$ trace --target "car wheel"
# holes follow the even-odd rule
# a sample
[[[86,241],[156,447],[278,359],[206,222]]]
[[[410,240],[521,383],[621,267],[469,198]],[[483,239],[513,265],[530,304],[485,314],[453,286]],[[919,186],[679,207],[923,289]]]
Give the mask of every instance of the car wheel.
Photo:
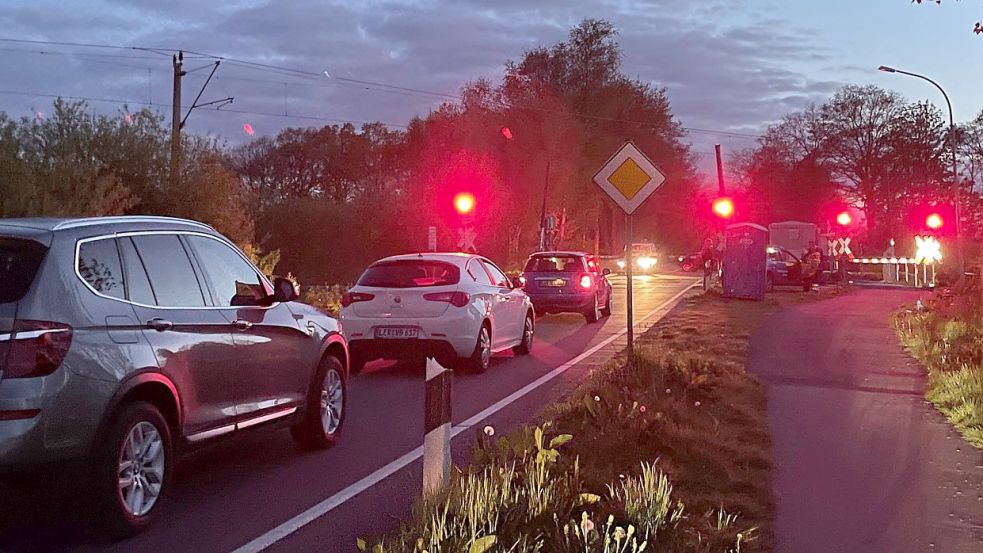
[[[478,373],[483,373],[487,371],[489,367],[491,355],[491,334],[489,326],[486,321],[480,328],[476,342],[475,348],[471,356],[465,360],[464,366],[468,371]]]
[[[159,506],[169,485],[174,460],[170,427],[158,408],[149,402],[137,401],[125,405],[115,416],[98,453],[94,470],[97,487],[97,500],[100,504],[100,522],[111,537],[120,538],[131,536],[149,526],[159,511]]]
[[[329,354],[321,363],[308,396],[306,412],[302,421],[291,428],[291,433],[298,446],[305,450],[325,449],[334,446],[341,434],[345,420],[347,397],[347,390],[342,363],[335,357]]]
[[[592,307],[588,308],[588,310],[584,313],[587,323],[595,323],[600,319],[601,315],[598,300],[595,294]]]
[[[600,310],[600,314],[604,317],[609,317],[612,312],[612,301],[611,297],[612,295],[612,291],[609,291],[607,295],[607,300],[606,298],[605,306]]]
[[[527,355],[531,353],[533,343],[535,326],[532,313],[527,313],[524,323],[521,343],[513,348],[513,353],[520,355]]]

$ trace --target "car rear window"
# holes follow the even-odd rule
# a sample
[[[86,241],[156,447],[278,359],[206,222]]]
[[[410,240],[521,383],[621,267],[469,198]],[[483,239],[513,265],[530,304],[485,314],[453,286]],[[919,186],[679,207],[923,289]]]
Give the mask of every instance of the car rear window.
[[[19,301],[26,293],[33,282],[39,267],[44,258],[47,248],[36,241],[7,237],[0,237],[0,283],[0,304]]]
[[[460,270],[453,264],[438,261],[422,260],[400,260],[377,263],[369,267],[358,280],[357,284],[361,286],[391,288],[410,288],[453,285],[458,284],[460,277]]]
[[[586,268],[582,257],[570,255],[568,256],[541,256],[533,257],[528,260],[524,272],[584,272]]]

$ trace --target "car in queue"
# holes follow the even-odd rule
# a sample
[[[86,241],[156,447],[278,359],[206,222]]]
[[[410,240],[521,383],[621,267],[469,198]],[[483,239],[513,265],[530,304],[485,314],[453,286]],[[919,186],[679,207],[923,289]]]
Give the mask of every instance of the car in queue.
[[[783,248],[775,246],[767,246],[767,280],[768,288],[771,289],[775,286],[797,286],[802,284],[802,264],[800,259],[789,251]]]
[[[0,474],[11,479],[42,470],[55,478],[81,471],[84,492],[93,504],[93,520],[116,538],[132,534],[150,525],[166,498],[180,452],[260,426],[289,426],[296,442],[304,449],[328,448],[340,438],[346,414],[347,347],[336,320],[298,301],[294,284],[285,278],[270,282],[233,243],[204,223],[173,218],[132,216],[60,219],[0,219],[0,359]]]
[[[340,317],[351,351],[351,368],[357,372],[368,362],[377,359],[420,361],[426,357],[432,357],[445,366],[481,373],[488,370],[492,354],[511,348],[516,354],[529,354],[532,348],[535,326],[535,313],[529,296],[512,282],[498,266],[481,255],[462,253],[421,253],[388,257],[371,264],[342,299]]]
[[[633,266],[633,274],[648,274],[654,271],[658,263],[658,256],[655,245],[650,242],[640,242],[631,244],[631,255]],[[627,273],[627,266],[625,256],[617,261],[618,273]]]
[[[569,251],[535,252],[528,259],[519,279],[538,313],[543,315],[553,313],[578,313],[583,315],[589,324],[611,314],[613,290],[606,276],[610,273],[609,269],[601,269],[593,256],[585,252]]]

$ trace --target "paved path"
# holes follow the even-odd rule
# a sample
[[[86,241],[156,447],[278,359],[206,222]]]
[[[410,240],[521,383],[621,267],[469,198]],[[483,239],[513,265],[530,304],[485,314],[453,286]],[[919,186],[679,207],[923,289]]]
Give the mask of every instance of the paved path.
[[[776,551],[792,553],[906,553],[910,552],[983,553],[983,454],[962,441],[933,407],[924,401],[925,371],[902,350],[889,323],[889,315],[897,306],[915,303],[919,293],[907,291],[863,290],[825,301],[797,306],[771,318],[753,335],[748,365],[768,386],[770,423],[773,436],[776,471],[773,483],[777,502]]]

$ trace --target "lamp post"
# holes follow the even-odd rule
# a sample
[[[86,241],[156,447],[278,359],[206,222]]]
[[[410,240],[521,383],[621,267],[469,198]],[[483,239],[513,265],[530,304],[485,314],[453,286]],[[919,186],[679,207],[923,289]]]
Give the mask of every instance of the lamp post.
[[[952,152],[951,167],[955,215],[955,232],[957,265],[959,273],[959,280],[962,281],[965,272],[961,238],[961,225],[960,190],[958,180],[956,130],[954,122],[954,116],[951,102],[945,90],[936,82],[926,76],[882,65],[878,69],[883,72],[892,73],[897,73],[925,80],[937,88],[942,94],[946,102],[949,114],[950,125],[949,130],[949,139]]]

